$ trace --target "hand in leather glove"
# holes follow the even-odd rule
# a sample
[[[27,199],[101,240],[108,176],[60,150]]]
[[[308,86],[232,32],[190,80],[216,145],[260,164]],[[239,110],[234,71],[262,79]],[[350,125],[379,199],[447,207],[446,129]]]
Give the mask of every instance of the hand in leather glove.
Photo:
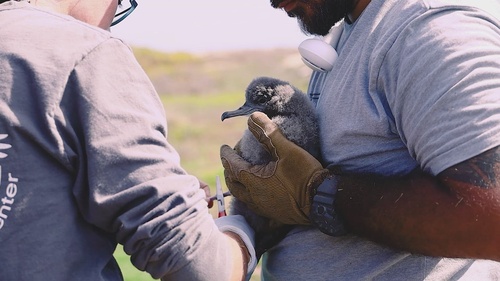
[[[221,146],[221,160],[224,167],[224,174],[227,185],[233,196],[246,203],[251,210],[260,215],[285,224],[310,224],[309,217],[313,190],[328,176],[329,171],[323,168],[320,162],[306,151],[285,138],[278,127],[263,113],[257,112],[251,115],[248,120],[248,128],[253,134],[266,148],[272,156],[273,160],[267,164],[261,165],[252,165],[240,157],[235,150],[226,145]]]

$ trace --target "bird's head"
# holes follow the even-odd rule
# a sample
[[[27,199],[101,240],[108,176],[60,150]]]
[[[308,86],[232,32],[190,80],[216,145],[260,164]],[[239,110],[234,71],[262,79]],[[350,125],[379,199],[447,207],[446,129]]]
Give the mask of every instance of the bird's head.
[[[239,116],[245,116],[257,111],[263,112],[270,118],[279,115],[286,115],[288,101],[291,99],[292,95],[296,93],[297,89],[295,88],[287,82],[278,79],[267,77],[258,77],[249,84],[246,90],[245,97],[246,99],[244,104],[239,108],[237,110],[224,112],[221,117],[222,121],[229,118]]]

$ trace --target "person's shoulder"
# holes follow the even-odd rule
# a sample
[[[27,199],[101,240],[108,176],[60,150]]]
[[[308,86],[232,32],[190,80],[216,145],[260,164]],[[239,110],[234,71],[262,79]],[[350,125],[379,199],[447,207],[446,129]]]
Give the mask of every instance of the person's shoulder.
[[[441,13],[445,11],[450,11],[454,10],[457,11],[471,12],[485,15],[486,16],[492,16],[497,19],[500,19],[500,1],[496,0],[483,0],[479,1],[475,0],[416,0],[400,1],[395,0],[391,1],[387,1],[386,5],[390,7],[387,17],[393,16],[395,20],[405,20],[409,15],[412,19],[422,14],[437,13]]]
[[[486,11],[489,11],[493,9],[498,9],[500,6],[500,2],[497,0],[483,0],[479,1],[475,0],[415,0],[424,3],[430,8],[462,8],[460,9],[467,8],[477,8],[482,9]]]
[[[79,46],[79,48],[90,48],[103,42],[109,40],[113,40],[122,41],[114,36],[108,31],[91,25],[78,20],[70,16],[57,13],[30,5],[22,2],[18,4],[14,1],[8,1],[15,3],[3,6],[0,10],[0,25],[5,28],[3,32],[13,34],[23,34],[23,37],[28,38],[32,41],[42,41],[38,43],[48,42],[54,46],[63,46],[67,49],[73,48]]]
[[[436,10],[440,11],[445,10],[456,10],[467,11],[488,15],[500,20],[500,1],[496,0],[483,0],[479,1],[475,0],[417,0],[422,2],[428,9],[432,11]]]
[[[415,36],[419,35],[423,36],[435,32],[439,33],[443,32],[447,33],[451,30],[475,29],[486,28],[484,23],[489,22],[494,27],[500,27],[500,1],[496,0],[483,0],[479,1],[471,0],[410,0],[406,1],[390,1],[392,5],[381,22],[381,27],[397,34],[410,34],[415,42]],[[464,32],[458,32],[459,34]]]
[[[69,71],[91,53],[95,50],[108,50],[106,54],[121,53],[130,53],[130,47],[121,40],[113,36],[110,32],[77,20],[69,16],[34,7],[26,3],[17,5],[15,3],[7,6],[0,5],[0,39],[0,53],[13,57],[17,57],[30,62],[35,68],[40,67],[47,68],[48,63],[58,72]]]

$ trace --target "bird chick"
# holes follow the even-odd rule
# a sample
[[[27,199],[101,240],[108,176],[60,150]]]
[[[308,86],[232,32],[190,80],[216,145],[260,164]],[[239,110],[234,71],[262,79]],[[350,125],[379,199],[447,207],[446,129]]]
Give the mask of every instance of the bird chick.
[[[222,121],[226,119],[238,116],[246,116],[257,111],[263,112],[279,127],[286,138],[304,149],[318,159],[320,155],[317,118],[313,104],[303,92],[286,81],[268,77],[257,77],[248,86],[245,93],[245,104],[236,110],[224,112],[221,117]],[[244,216],[256,233],[256,251],[258,257],[285,237],[291,226],[281,224],[253,213],[242,201],[233,198],[229,210],[230,214],[239,214]],[[251,163],[257,165],[265,164],[272,161],[272,157],[247,128],[235,148],[242,158]]]
[[[279,127],[286,138],[303,148],[319,160],[319,144],[317,118],[314,107],[307,95],[297,88],[286,82],[278,79],[267,77],[258,77],[251,82],[248,86],[245,93],[245,104],[236,110],[224,112],[221,118],[223,122],[226,119],[238,116],[247,116],[254,112],[259,111],[264,113]],[[239,144],[241,151],[241,156],[246,160],[253,164],[264,164],[272,161],[271,157],[247,128]]]

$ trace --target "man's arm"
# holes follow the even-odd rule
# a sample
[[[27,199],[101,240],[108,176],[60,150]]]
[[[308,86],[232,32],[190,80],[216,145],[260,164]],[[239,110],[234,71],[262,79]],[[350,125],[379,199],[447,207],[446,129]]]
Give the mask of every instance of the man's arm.
[[[345,175],[340,176],[336,204],[337,211],[341,214],[350,230],[384,244],[416,253],[434,256],[480,258],[485,259],[500,260],[500,240],[498,235],[500,231],[500,148],[496,147],[475,157],[447,169],[435,177],[417,170],[406,177],[394,178],[386,178],[373,176]]]

